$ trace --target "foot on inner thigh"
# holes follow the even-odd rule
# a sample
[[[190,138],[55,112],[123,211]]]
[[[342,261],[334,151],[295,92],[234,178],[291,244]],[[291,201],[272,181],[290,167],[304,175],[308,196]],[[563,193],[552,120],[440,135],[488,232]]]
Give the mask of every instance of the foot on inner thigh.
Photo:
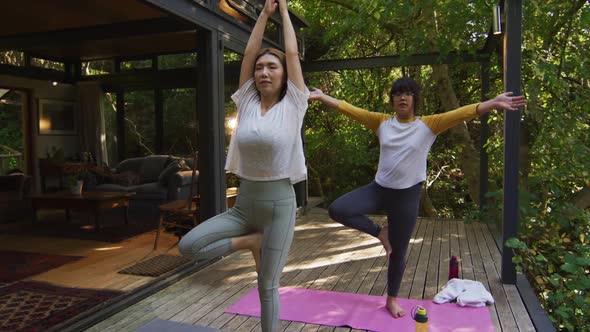
[[[388,227],[387,225],[382,227],[377,237],[381,242],[386,252],[387,258],[392,253],[392,249],[389,241],[388,234]]]
[[[397,318],[401,317],[405,315],[405,311],[397,301],[397,298],[388,296],[386,302],[386,306],[390,313],[391,313],[392,317]]]

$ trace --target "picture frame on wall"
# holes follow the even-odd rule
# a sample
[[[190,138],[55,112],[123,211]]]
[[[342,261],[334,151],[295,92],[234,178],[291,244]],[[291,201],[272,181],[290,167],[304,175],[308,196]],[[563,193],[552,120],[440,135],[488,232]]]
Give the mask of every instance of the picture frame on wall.
[[[44,99],[39,99],[38,126],[40,136],[41,135],[77,135],[77,121],[75,109],[75,103],[71,101]]]

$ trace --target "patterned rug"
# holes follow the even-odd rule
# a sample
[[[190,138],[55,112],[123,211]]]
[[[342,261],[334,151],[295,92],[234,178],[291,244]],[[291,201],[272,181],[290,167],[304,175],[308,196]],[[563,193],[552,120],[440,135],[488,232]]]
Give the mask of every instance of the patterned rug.
[[[26,281],[12,284],[0,289],[0,331],[12,332],[21,331],[33,332],[53,329],[76,315],[118,296],[123,293],[116,291],[104,291],[61,287],[39,282]]]
[[[71,262],[76,261],[84,257],[76,256],[50,255],[15,251],[8,251],[0,250],[0,274],[0,285],[3,283],[9,283],[50,270]]]
[[[180,256],[168,255],[159,255],[134,265],[123,270],[119,271],[119,273],[124,274],[129,274],[133,275],[144,276],[157,277],[166,273],[191,261],[191,260]]]

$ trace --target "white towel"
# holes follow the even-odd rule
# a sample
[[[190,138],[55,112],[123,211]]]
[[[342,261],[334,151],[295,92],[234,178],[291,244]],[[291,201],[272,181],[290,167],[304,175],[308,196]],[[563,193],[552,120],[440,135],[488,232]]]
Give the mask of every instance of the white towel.
[[[433,301],[438,304],[450,302],[456,299],[458,305],[463,306],[480,307],[484,306],[488,303],[494,303],[494,299],[481,282],[456,278],[449,280],[442,290],[434,297]]]

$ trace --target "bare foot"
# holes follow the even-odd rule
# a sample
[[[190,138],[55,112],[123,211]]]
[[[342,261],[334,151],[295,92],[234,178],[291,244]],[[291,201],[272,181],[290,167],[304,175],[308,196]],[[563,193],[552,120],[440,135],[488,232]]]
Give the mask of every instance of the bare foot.
[[[256,232],[249,235],[252,235],[252,245],[250,248],[251,251],[255,262],[256,270],[257,274],[259,272],[260,268],[261,246],[262,246],[263,234],[260,232]]]
[[[383,226],[380,231],[377,237],[381,242],[386,252],[387,258],[392,253],[392,249],[388,238],[388,226]]]
[[[399,318],[404,316],[405,312],[402,307],[401,307],[397,301],[397,298],[388,296],[387,299],[386,306],[393,318]]]

